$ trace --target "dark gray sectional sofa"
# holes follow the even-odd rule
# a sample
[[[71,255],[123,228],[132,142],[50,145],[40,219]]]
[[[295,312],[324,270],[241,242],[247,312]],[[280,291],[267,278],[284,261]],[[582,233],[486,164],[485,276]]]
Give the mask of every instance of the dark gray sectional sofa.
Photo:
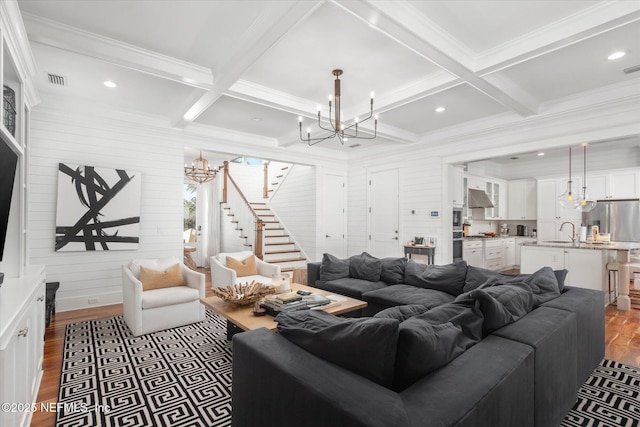
[[[578,390],[604,356],[604,296],[602,292],[563,286],[565,272],[547,269],[539,274],[510,276],[471,267],[464,263],[427,267],[402,258],[382,259],[382,273],[366,278],[372,257],[364,254],[350,259],[357,266],[344,276],[346,267],[325,262],[325,275],[320,272],[321,263],[309,263],[308,268],[309,285],[366,300],[370,304],[363,318],[345,319],[309,311],[279,316],[279,335],[264,329],[238,334],[233,338],[233,426],[426,426],[549,427],[559,425],[575,402]],[[400,374],[403,348],[405,361],[425,351],[415,341],[426,328],[428,339],[450,339],[446,364],[419,375],[402,383],[395,382]],[[393,384],[370,374],[387,362],[389,354],[396,355]],[[433,351],[423,356],[425,366],[437,358]],[[445,333],[430,335],[435,330]]]

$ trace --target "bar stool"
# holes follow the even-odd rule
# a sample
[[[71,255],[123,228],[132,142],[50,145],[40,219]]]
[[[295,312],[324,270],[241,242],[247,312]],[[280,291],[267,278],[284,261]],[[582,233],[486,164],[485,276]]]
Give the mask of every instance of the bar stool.
[[[609,300],[609,304],[613,303],[617,299],[618,291],[618,284],[619,272],[621,264],[617,262],[611,262],[607,264],[608,284]],[[630,279],[634,278],[636,274],[640,274],[640,262],[635,262],[635,256],[628,265]]]

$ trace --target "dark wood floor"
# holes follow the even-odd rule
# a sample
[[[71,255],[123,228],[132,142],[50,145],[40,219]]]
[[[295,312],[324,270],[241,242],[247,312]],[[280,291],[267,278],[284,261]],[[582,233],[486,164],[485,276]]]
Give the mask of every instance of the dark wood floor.
[[[57,401],[60,380],[65,329],[68,324],[114,316],[122,314],[122,304],[64,312],[55,314],[45,336],[44,362],[43,366],[44,372],[38,396],[38,403],[51,403]],[[605,314],[605,345],[605,358],[633,366],[640,367],[640,310],[633,309],[627,312],[617,310],[614,305],[607,307]],[[54,412],[46,413],[35,412],[33,416],[31,427],[50,427],[55,425],[55,416]],[[200,270],[206,273],[207,281],[206,285],[207,296],[211,296],[211,289],[210,276],[206,270]]]

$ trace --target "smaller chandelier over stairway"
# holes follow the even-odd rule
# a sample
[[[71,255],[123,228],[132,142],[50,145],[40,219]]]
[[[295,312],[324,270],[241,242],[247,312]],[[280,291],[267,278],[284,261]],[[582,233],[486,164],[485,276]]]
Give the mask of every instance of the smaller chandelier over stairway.
[[[191,167],[189,167],[185,164],[184,170],[185,176],[196,183],[200,184],[211,181],[215,178],[217,173],[217,169],[212,169],[206,159],[202,157],[201,151],[199,157],[192,162]]]
[[[329,96],[329,111],[328,118],[329,126],[323,125],[321,115],[321,107],[318,106],[317,116],[318,126],[322,131],[329,132],[327,136],[312,138],[310,127],[306,131],[306,139],[303,135],[302,126],[303,118],[299,116],[300,139],[304,142],[311,146],[323,141],[337,136],[341,144],[351,138],[356,139],[374,139],[377,135],[377,129],[378,115],[373,116],[373,92],[371,93],[370,102],[370,111],[368,116],[362,119],[356,117],[351,124],[346,124],[342,122],[341,111],[341,96],[340,77],[344,71],[336,69],[331,72],[335,76],[334,85],[334,94]],[[373,136],[366,136],[358,132],[358,125],[374,117],[374,129]],[[333,100],[335,103],[335,109],[333,109]],[[334,114],[332,118],[332,111]]]

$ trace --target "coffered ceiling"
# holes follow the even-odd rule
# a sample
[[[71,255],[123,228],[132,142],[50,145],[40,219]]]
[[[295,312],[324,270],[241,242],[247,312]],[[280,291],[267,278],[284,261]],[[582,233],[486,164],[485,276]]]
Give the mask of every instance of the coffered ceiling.
[[[304,126],[313,128],[318,104],[327,113],[327,96],[333,89],[332,69],[341,68],[343,118],[350,119],[368,114],[370,92],[375,92],[375,112],[380,114],[377,139],[363,141],[359,148],[348,148],[356,139],[342,146],[336,138],[322,143],[325,148],[354,152],[372,146],[434,143],[439,132],[450,132],[460,126],[481,128],[490,118],[516,123],[548,112],[548,106],[564,99],[579,99],[583,106],[589,103],[589,95],[624,85],[640,94],[640,72],[625,74],[623,70],[640,64],[640,1],[524,1],[383,1],[361,0],[344,1],[70,0],[18,0],[39,69],[37,84],[44,104],[65,100],[94,109],[150,118],[170,128],[193,129],[213,137],[233,134],[249,144],[286,148],[306,145],[299,140],[298,116],[304,116]],[[65,87],[48,83],[48,73],[65,77]],[[625,51],[625,56],[612,62],[606,58],[615,51]],[[118,83],[114,90],[102,86],[105,79]],[[371,121],[362,124],[361,129],[371,131]]]

